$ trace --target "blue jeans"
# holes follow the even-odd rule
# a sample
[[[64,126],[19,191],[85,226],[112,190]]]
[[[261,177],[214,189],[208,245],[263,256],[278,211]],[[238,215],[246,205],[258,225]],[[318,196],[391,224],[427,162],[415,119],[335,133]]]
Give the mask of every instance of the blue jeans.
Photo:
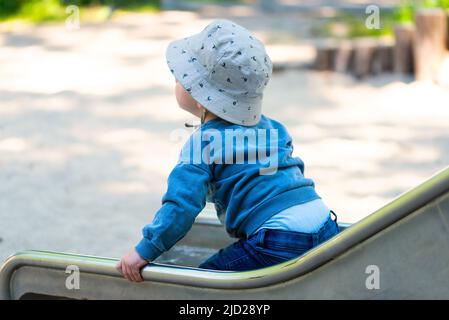
[[[220,250],[198,266],[200,268],[207,269],[240,271],[257,269],[266,267],[284,262],[293,259],[302,255],[314,247],[331,238],[340,232],[337,222],[337,216],[334,211],[329,210],[335,217],[334,221],[330,216],[323,226],[316,233],[306,233],[272,229],[262,229],[257,232],[246,239],[241,239],[227,247]]]

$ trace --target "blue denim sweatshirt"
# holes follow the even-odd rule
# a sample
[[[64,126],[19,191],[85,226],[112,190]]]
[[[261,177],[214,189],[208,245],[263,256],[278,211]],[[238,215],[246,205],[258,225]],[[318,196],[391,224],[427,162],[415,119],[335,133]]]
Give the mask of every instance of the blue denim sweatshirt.
[[[206,205],[206,201],[214,203],[218,218],[224,224],[229,235],[236,238],[246,238],[255,231],[268,219],[277,213],[291,206],[322,198],[316,192],[313,180],[304,176],[304,162],[298,157],[292,157],[293,148],[292,139],[285,127],[279,122],[262,114],[260,121],[255,126],[246,127],[231,123],[220,118],[210,120],[194,131],[182,148],[178,162],[169,175],[167,191],[162,198],[162,206],[156,213],[152,222],[143,228],[143,239],[134,247],[140,256],[148,261],[152,261],[184,237],[192,226],[196,217]]]

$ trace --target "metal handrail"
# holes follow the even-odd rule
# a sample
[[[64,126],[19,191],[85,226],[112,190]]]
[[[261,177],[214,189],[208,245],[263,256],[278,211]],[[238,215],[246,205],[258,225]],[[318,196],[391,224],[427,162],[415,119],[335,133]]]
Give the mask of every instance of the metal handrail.
[[[246,289],[262,287],[276,284],[299,277],[321,266],[332,259],[334,259],[354,246],[386,228],[392,224],[420,208],[449,190],[449,167],[446,167],[419,185],[403,193],[387,204],[332,238],[312,249],[302,256],[283,263],[262,269],[238,272],[232,271],[219,271],[152,263],[142,270],[142,275],[145,281],[154,281],[196,287],[220,289]],[[13,273],[23,266],[30,266],[64,270],[71,264],[77,265],[82,272],[119,277],[123,277],[115,268],[118,259],[44,251],[22,251],[8,258],[0,269],[0,299],[10,299],[10,283]]]

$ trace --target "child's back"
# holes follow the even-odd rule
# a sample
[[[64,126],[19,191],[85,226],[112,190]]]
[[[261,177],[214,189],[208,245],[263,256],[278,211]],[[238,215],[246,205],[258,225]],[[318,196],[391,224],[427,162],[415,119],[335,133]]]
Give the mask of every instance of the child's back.
[[[275,214],[293,206],[321,198],[315,190],[313,180],[304,177],[304,162],[298,157],[292,157],[293,146],[291,137],[284,126],[279,122],[262,114],[260,122],[250,127],[245,127],[217,118],[210,120],[194,133],[186,143],[181,153],[179,165],[184,169],[184,164],[190,163],[199,167],[209,176],[205,178],[208,186],[207,201],[214,203],[219,219],[225,224],[229,234],[238,238],[246,238],[252,234],[266,221]],[[195,176],[188,179],[195,182]],[[198,159],[200,154],[203,159]]]

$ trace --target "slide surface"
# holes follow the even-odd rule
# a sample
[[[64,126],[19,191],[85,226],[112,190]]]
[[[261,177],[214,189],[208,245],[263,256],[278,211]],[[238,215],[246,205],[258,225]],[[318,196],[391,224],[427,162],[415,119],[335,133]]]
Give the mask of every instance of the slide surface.
[[[300,257],[278,265],[253,271],[237,272],[204,270],[192,267],[207,255],[231,241],[218,232],[220,227],[213,223],[197,223],[190,232],[202,232],[203,238],[187,236],[158,262],[145,267],[142,273],[145,279],[144,283],[136,284],[127,282],[115,269],[116,259],[34,250],[20,252],[7,259],[0,269],[0,299],[38,298],[42,297],[88,299],[345,299],[449,299],[449,167],[437,173],[416,187],[405,192],[367,217],[345,229],[341,233]],[[79,281],[71,281],[79,270]]]

